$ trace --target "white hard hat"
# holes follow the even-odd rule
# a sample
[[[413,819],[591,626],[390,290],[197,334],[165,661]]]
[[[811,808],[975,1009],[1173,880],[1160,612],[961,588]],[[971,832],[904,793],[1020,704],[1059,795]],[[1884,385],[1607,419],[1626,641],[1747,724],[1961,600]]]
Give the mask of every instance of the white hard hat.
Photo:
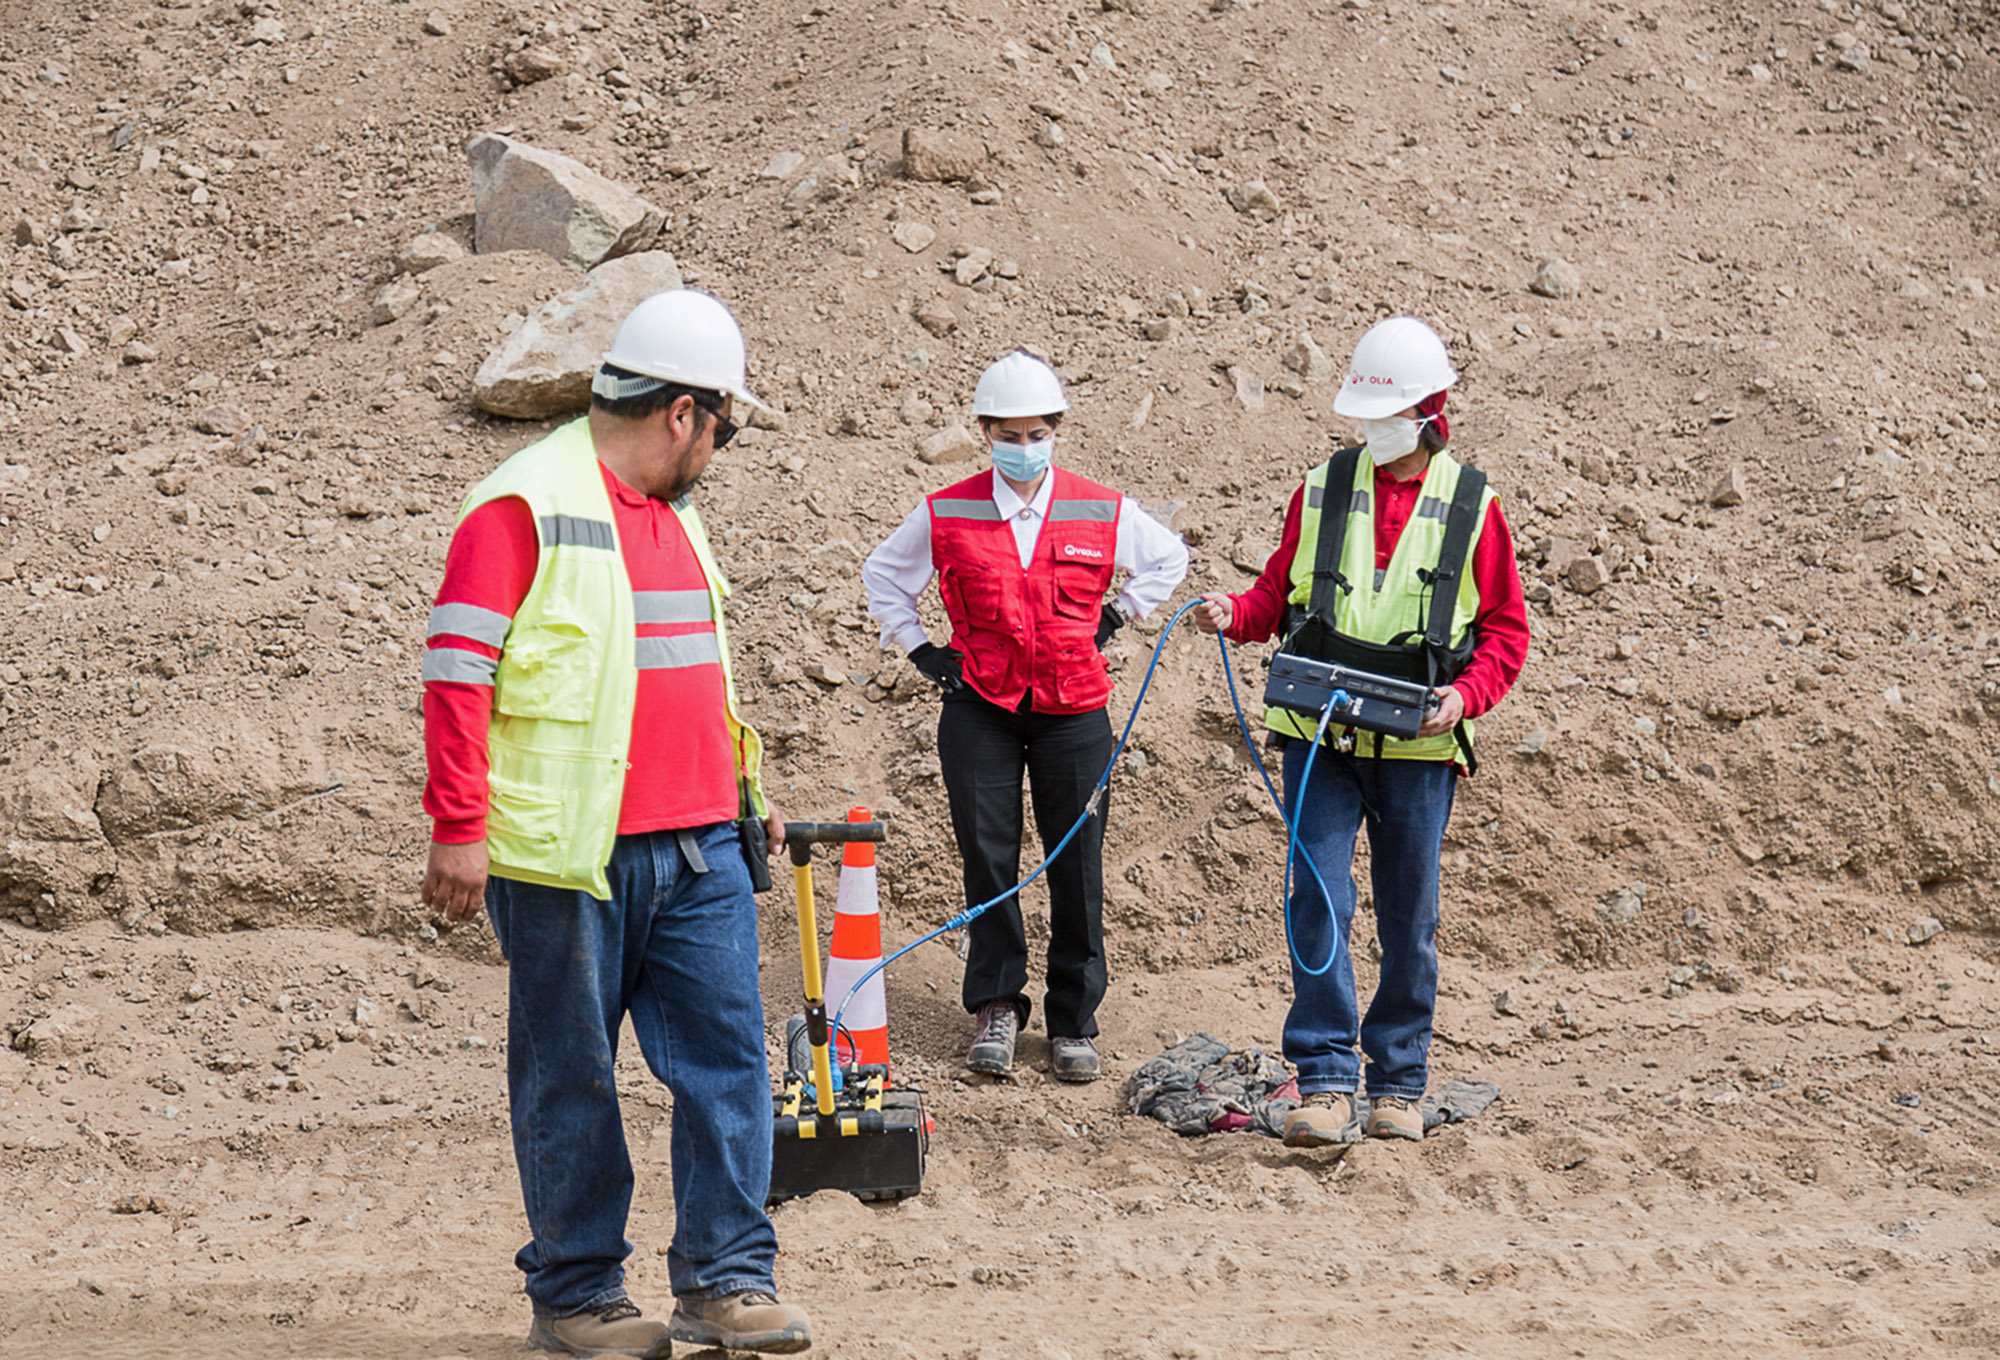
[[[1016,350],[987,368],[977,384],[973,406],[974,416],[1000,419],[1050,415],[1066,411],[1068,404],[1060,378],[1047,363],[1024,350]]]
[[[745,385],[745,344],[739,324],[726,305],[708,293],[684,288],[657,293],[638,304],[621,323],[611,349],[602,356],[604,363],[631,373],[677,385],[724,393],[755,408],[769,409]],[[600,374],[592,388],[616,386],[616,381]],[[603,395],[637,395],[607,391]]]
[[[1333,404],[1336,413],[1364,420],[1387,418],[1456,383],[1459,376],[1450,363],[1444,343],[1431,328],[1412,316],[1389,317],[1366,332],[1355,348],[1348,375]]]

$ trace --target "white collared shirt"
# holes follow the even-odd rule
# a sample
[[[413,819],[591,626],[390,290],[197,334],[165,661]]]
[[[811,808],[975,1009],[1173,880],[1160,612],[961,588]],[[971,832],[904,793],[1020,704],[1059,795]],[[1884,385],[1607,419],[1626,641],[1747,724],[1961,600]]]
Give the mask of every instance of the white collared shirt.
[[[881,646],[908,652],[930,640],[918,616],[918,600],[936,574],[931,551],[931,519],[928,504],[921,501],[902,524],[870,553],[861,570],[870,613],[881,626]],[[1126,496],[1121,498],[1114,566],[1131,574],[1116,598],[1133,617],[1143,617],[1167,599],[1188,572],[1189,554],[1181,539]],[[1012,531],[1023,570],[1028,570],[1053,495],[1054,468],[1044,475],[1033,499],[1025,502],[996,469],[991,474],[993,500]]]

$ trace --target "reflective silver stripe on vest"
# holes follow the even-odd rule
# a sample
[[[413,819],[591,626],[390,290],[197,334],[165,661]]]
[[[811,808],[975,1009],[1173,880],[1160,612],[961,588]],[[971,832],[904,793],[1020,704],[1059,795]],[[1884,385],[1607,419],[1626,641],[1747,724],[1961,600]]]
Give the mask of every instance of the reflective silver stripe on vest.
[[[633,591],[635,622],[639,625],[705,623],[712,621],[710,598],[706,589],[682,590]]]
[[[1386,569],[1378,568],[1374,574],[1374,589],[1378,594],[1382,589],[1385,583],[1387,573]]]
[[[1001,517],[997,505],[990,500],[974,500],[944,499],[931,502],[933,513],[937,517],[992,521],[999,521]]]
[[[512,621],[511,616],[478,606],[462,603],[435,605],[429,616],[427,636],[450,635],[499,647],[503,645]]]
[[[422,679],[424,683],[439,682],[472,684],[490,687],[494,685],[498,660],[463,648],[437,647],[426,652],[422,668]]]
[[[665,637],[638,637],[635,644],[635,660],[638,670],[682,668],[706,664],[721,664],[721,655],[717,635],[711,632]]]
[[[1308,484],[1307,489],[1307,504],[1313,508],[1321,508],[1324,498],[1324,486],[1317,484]]]
[[[1426,517],[1445,522],[1448,515],[1449,503],[1436,497],[1425,496],[1420,499],[1414,513],[1418,517]]]
[[[1349,514],[1366,514],[1370,512],[1371,506],[1371,493],[1364,489],[1357,489],[1352,492],[1349,502]]]
[[[1049,522],[1074,521],[1111,522],[1115,520],[1119,507],[1118,502],[1103,500],[1058,500],[1051,505],[1048,515]]]
[[[557,514],[541,516],[540,526],[544,547],[573,546],[610,550],[616,547],[614,528],[610,522]]]

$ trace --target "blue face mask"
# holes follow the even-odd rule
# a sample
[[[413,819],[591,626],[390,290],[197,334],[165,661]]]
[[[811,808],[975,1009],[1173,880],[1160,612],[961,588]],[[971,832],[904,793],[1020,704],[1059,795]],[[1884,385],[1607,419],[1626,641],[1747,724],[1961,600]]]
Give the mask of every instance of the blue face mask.
[[[1016,482],[1031,482],[1040,477],[1050,466],[1053,448],[1053,436],[1025,444],[1019,444],[995,440],[991,446],[993,464],[1003,475]]]

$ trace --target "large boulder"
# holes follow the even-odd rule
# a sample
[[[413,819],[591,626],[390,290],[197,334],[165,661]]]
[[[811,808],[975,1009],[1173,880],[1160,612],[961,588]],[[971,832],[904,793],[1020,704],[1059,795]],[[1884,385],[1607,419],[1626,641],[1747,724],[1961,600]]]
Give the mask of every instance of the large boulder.
[[[542,419],[581,411],[588,408],[590,381],[622,318],[646,296],[683,286],[677,265],[669,252],[651,251],[612,260],[592,270],[583,283],[543,304],[482,363],[474,378],[473,403],[484,411],[513,418]]]
[[[588,270],[606,260],[645,250],[658,237],[665,215],[650,203],[575,160],[491,133],[474,138],[467,146],[475,205],[475,250],[481,254],[517,249],[540,251],[578,270]]]

